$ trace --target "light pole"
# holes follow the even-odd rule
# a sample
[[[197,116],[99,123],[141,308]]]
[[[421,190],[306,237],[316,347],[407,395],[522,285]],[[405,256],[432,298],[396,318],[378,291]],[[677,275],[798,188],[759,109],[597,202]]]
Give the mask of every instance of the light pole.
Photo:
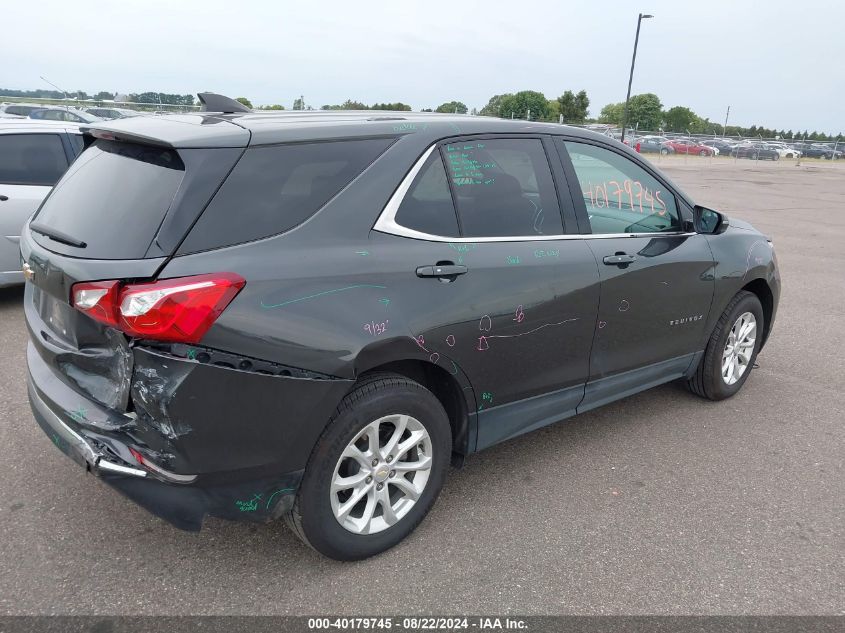
[[[632,82],[637,50],[641,21],[645,19],[653,18],[654,16],[650,14],[645,14],[639,13],[633,54],[626,99],[624,112],[622,134],[621,140],[624,144],[626,128],[628,121],[628,116],[629,104]]]
[[[43,76],[39,77],[48,84],[55,88],[59,91],[63,93],[66,100],[68,97],[68,93],[61,88],[59,87],[55,84],[51,82]]]

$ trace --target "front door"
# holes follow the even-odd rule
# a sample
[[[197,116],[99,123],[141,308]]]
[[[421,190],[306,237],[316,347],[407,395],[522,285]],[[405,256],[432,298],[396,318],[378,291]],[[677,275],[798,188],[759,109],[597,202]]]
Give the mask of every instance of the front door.
[[[584,213],[591,232],[587,241],[596,258],[601,279],[601,293],[596,334],[590,362],[590,380],[594,381],[632,370],[642,370],[639,380],[659,382],[667,376],[685,372],[700,344],[714,291],[712,254],[704,237],[685,230],[681,203],[667,186],[646,168],[620,152],[593,144],[567,141],[559,144],[569,158],[582,192],[580,212]]]

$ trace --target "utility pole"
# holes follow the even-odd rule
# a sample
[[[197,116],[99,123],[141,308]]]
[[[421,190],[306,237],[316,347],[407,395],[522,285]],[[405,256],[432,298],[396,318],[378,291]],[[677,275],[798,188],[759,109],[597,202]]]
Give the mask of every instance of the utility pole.
[[[726,129],[728,121],[730,110],[730,104],[727,108],[724,126],[723,127],[723,137],[727,136],[726,135]]]
[[[624,113],[622,131],[621,142],[624,143],[628,119],[629,104],[632,82],[638,44],[641,22],[644,19],[654,18],[654,15],[639,13],[633,54],[626,99]]]

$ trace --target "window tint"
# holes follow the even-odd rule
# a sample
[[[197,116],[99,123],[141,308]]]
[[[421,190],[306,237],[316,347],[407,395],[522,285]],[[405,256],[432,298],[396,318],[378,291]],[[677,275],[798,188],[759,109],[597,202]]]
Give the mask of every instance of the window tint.
[[[537,139],[491,139],[487,140],[447,144],[442,147],[449,178],[455,195],[463,237],[559,235],[563,233],[560,211],[550,169],[541,141]]]
[[[435,151],[429,157],[405,196],[394,219],[397,223],[408,228],[433,235],[454,237],[459,235],[457,220],[442,158],[439,152]]]
[[[7,184],[42,185],[53,186],[67,167],[67,160],[60,137],[56,134],[0,134],[0,182]]]
[[[366,139],[347,141],[267,146],[248,149],[201,217],[183,244],[180,253],[211,249],[263,238],[290,230],[310,217],[356,177],[388,147],[392,139]]]
[[[664,186],[641,167],[626,157],[606,149],[583,143],[565,142],[566,146],[578,179],[589,218],[592,232],[598,234],[657,232],[671,232],[680,230],[679,214],[675,198]]]
[[[48,249],[93,259],[127,259],[142,258],[155,235],[179,187],[185,172],[184,164],[176,151],[152,146],[98,140],[77,158],[50,194],[36,216],[38,222],[87,243],[83,250],[65,246],[37,233],[33,234],[34,239]]]

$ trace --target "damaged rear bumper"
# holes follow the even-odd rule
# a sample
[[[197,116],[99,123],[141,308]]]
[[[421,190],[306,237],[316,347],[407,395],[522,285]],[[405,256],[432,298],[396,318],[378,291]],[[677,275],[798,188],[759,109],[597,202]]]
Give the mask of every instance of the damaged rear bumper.
[[[136,349],[135,370],[159,366],[159,377],[175,370],[181,379],[169,385],[166,409],[183,433],[151,425],[136,413],[119,413],[74,390],[30,341],[27,352],[29,370],[28,393],[34,417],[56,447],[80,465],[152,513],[185,530],[200,530],[205,515],[234,520],[263,522],[278,518],[290,509],[313,444],[328,419],[321,410],[348,388],[344,381],[316,381],[256,375],[234,369],[206,365]],[[221,394],[241,402],[238,417],[224,405]],[[175,457],[159,466],[142,458],[167,453]],[[300,416],[306,406],[312,408],[316,416]],[[135,374],[135,380],[146,378],[143,372]]]

